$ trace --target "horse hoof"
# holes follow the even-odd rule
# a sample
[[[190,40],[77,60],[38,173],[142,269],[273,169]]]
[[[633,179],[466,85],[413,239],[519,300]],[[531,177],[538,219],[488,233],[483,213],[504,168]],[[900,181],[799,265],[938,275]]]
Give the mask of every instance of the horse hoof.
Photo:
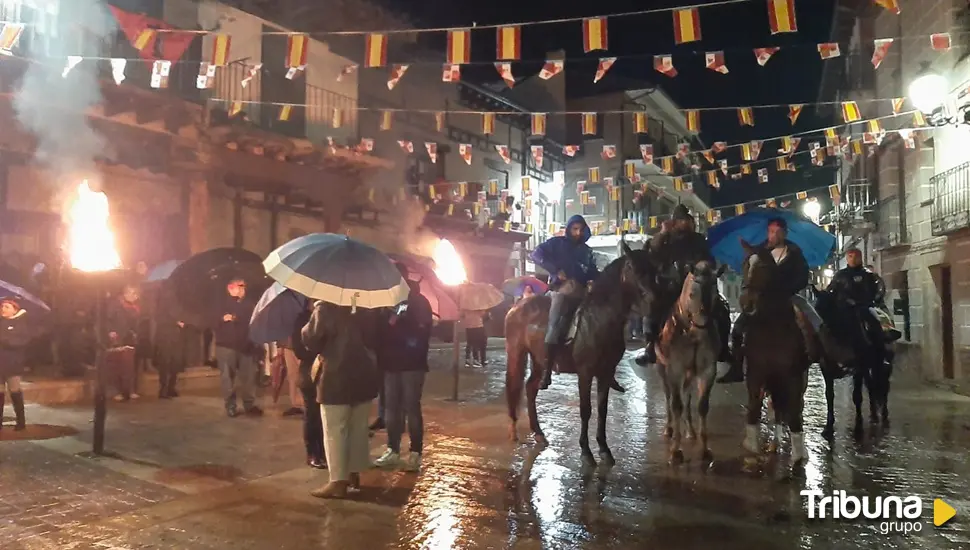
[[[673,465],[678,465],[684,463],[684,455],[682,449],[678,449],[671,452],[669,462]]]
[[[608,467],[613,467],[616,463],[616,462],[610,450],[602,450],[599,454],[601,463]]]
[[[596,461],[591,452],[584,452],[581,458],[583,467],[593,468],[597,467]]]
[[[704,449],[701,455],[701,460],[705,467],[712,464],[714,459],[712,451],[709,449]]]
[[[870,416],[870,424],[874,426],[878,426],[880,423],[880,418],[876,415],[874,414]]]
[[[544,447],[549,444],[544,434],[540,433],[536,433],[535,435],[534,433],[535,441],[536,445],[539,446]]]
[[[830,424],[823,429],[821,436],[825,439],[829,441],[833,440],[834,434],[834,426]]]
[[[509,427],[509,440],[516,443],[519,442],[519,438],[516,426],[514,425],[513,425]]]
[[[807,458],[802,457],[793,460],[792,465],[792,470],[800,470],[805,468],[807,462]]]

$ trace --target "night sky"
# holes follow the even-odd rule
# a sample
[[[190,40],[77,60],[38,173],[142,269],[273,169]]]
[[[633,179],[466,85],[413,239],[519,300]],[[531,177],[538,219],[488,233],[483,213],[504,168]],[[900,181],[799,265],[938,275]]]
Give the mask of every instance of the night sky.
[[[646,86],[658,85],[684,108],[817,102],[823,63],[819,57],[815,44],[829,41],[834,0],[795,0],[799,32],[771,36],[765,0],[753,0],[737,4],[705,7],[699,10],[703,40],[675,47],[672,19],[670,12],[609,18],[609,51],[583,54],[581,22],[527,26],[522,29],[522,58],[531,61],[514,65],[516,77],[537,73],[546,52],[562,48],[567,52],[566,72],[570,89],[593,88],[592,79],[599,56],[620,57],[600,85],[609,86],[611,77],[619,76],[642,80]],[[484,25],[574,17],[597,16],[688,4],[690,0],[605,0],[589,2],[487,0],[474,2],[457,2],[441,0],[383,0],[389,7],[409,13],[420,27]],[[707,146],[716,141],[738,142],[818,129],[830,124],[832,119],[817,117],[814,107],[807,105],[793,129],[787,117],[787,108],[755,110],[755,127],[739,127],[736,110],[701,113],[701,138]],[[833,170],[812,168],[806,155],[796,156],[799,171],[778,174],[771,165],[769,184],[759,184],[753,175],[737,180],[722,178],[722,189],[712,197],[717,206],[778,196],[803,189],[833,184]],[[495,55],[495,31],[484,30],[472,33],[472,61],[492,62]],[[653,71],[652,55],[671,53],[679,75],[672,79]],[[721,75],[704,67],[704,52],[723,50],[729,74]],[[756,64],[753,47],[781,46],[764,68]],[[463,78],[493,78],[494,68],[484,64],[471,74],[463,70]],[[444,34],[430,33],[423,38],[429,47],[444,51]],[[738,148],[726,152],[731,167],[740,163]],[[762,152],[762,158],[777,156],[775,143],[769,143]],[[808,141],[804,137],[799,151],[804,151]]]

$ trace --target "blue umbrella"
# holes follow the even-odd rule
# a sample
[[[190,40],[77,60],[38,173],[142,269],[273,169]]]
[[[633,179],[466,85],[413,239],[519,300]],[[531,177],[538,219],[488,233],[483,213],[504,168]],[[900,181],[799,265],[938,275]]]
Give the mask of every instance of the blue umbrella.
[[[250,338],[256,345],[285,340],[292,335],[295,323],[300,314],[306,310],[308,301],[306,297],[284,287],[276,281],[263,294],[254,309],[250,322]]]
[[[145,279],[145,282],[159,282],[168,279],[179,265],[181,264],[181,260],[169,260],[156,265],[150,270]]]
[[[783,219],[788,225],[787,238],[801,249],[809,267],[815,268],[824,265],[828,260],[836,244],[836,237],[807,218],[791,211],[771,208],[760,208],[738,216],[732,217],[710,228],[707,232],[708,241],[715,259],[730,266],[734,270],[740,272],[746,255],[740,243],[740,238],[754,245],[761,244],[766,240],[768,223],[773,219]]]
[[[36,310],[43,313],[50,313],[50,307],[40,299],[18,286],[0,280],[0,299],[7,298],[16,300],[21,309],[28,311]]]
[[[394,307],[407,299],[409,288],[395,264],[382,252],[368,245],[339,234],[315,233],[296,238],[270,253],[263,263],[266,274],[284,286],[310,298],[342,306],[370,308]]]

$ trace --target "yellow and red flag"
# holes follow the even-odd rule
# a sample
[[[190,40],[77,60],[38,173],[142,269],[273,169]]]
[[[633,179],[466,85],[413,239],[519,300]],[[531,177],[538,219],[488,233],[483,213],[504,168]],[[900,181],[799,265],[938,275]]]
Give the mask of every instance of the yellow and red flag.
[[[754,121],[753,112],[752,108],[748,107],[742,107],[737,110],[738,116],[739,124],[743,126],[754,126]]]
[[[706,172],[707,176],[707,182],[709,186],[715,188],[719,187],[718,179],[717,176],[717,172],[713,170]]]
[[[904,104],[905,98],[894,98],[892,101],[892,109],[894,115],[899,113],[902,109]]]
[[[381,116],[380,130],[385,131],[392,129],[393,111],[384,110],[386,111],[382,111]]]
[[[633,119],[634,133],[641,134],[648,133],[648,115],[644,112],[635,112]]]
[[[608,49],[608,43],[607,20],[604,16],[603,17],[587,18],[583,20],[583,40],[584,52],[588,53],[597,50],[604,50]]]
[[[482,114],[482,132],[486,135],[494,134],[496,114],[491,112],[487,112]]]
[[[921,111],[917,110],[913,114],[913,125],[919,127],[926,126],[927,124],[924,114]]]
[[[280,110],[279,117],[279,121],[288,121],[291,115],[293,106],[291,105],[283,105]]]
[[[597,135],[597,117],[596,113],[582,113],[582,131],[583,135]]]
[[[855,101],[842,102],[841,108],[844,122],[849,123],[857,121],[861,119],[861,114],[858,106]]]
[[[409,67],[409,65],[405,64],[399,64],[393,66],[390,72],[390,75],[387,84],[388,90],[392,90],[397,84],[403,76]]]
[[[588,179],[590,183],[598,183],[600,180],[600,171],[599,167],[590,167],[588,171]]]
[[[511,26],[502,26],[498,28],[496,32],[497,50],[497,59],[502,60],[519,60],[521,56],[521,27],[517,25]]]
[[[285,63],[285,68],[302,68],[306,66],[307,60],[309,37],[304,34],[288,35],[287,51]]]
[[[10,51],[14,48],[25,27],[25,25],[21,23],[4,23],[0,25],[0,50]]]
[[[745,212],[745,205],[743,204],[739,204],[735,205],[735,214],[738,215],[743,215]]]
[[[900,6],[899,8],[898,0],[874,0],[874,3],[897,15],[901,13]]]
[[[145,28],[136,37],[132,44],[135,49],[141,52],[151,45],[155,36],[155,29]]]
[[[533,113],[531,116],[531,134],[535,136],[543,136],[546,132],[547,115],[544,113]]]
[[[789,106],[789,110],[788,117],[792,125],[794,125],[802,111],[804,106],[803,104],[793,104]]]
[[[780,48],[778,47],[767,47],[765,48],[755,48],[754,52],[757,61],[760,66],[764,66],[770,59]]]
[[[466,64],[470,62],[470,29],[460,29],[458,30],[449,30],[447,36],[447,64],[451,65],[462,64]]]
[[[771,34],[797,32],[797,27],[795,11],[794,0],[768,0],[768,9],[769,25],[771,30]]]
[[[692,132],[700,132],[700,114],[699,110],[686,110],[686,125],[688,130]]]
[[[512,64],[505,62],[495,62],[496,69],[500,76],[509,88],[514,87],[515,83],[515,78],[512,72]]]
[[[950,33],[938,33],[930,35],[930,40],[932,49],[943,52],[948,51],[951,47],[951,38]]]
[[[673,20],[675,39],[676,44],[681,44],[701,40],[701,34],[699,13],[697,8],[688,8],[673,11]]]
[[[661,158],[662,167],[662,171],[669,175],[674,173],[674,156],[666,156]]]
[[[218,34],[213,37],[213,48],[211,65],[220,67],[224,67],[228,64],[230,52],[231,38],[229,35],[223,34]]]
[[[365,45],[365,57],[364,66],[368,68],[379,67],[386,65],[387,61],[387,35],[380,33],[371,33],[366,36]]]
[[[656,55],[654,58],[654,69],[659,72],[671,78],[675,77],[679,74],[672,62],[672,55]]]
[[[839,43],[821,43],[816,45],[821,59],[825,60],[835,58],[841,55]]]
[[[796,200],[806,200],[808,195],[806,191],[800,191],[796,193]]]
[[[834,201],[838,201],[841,197],[840,190],[838,184],[834,184],[829,186],[829,192],[830,198]]]

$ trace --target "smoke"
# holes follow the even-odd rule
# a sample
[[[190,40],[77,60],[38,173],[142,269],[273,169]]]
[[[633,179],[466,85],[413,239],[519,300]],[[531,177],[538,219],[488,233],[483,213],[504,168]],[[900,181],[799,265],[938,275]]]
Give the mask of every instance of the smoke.
[[[71,177],[76,181],[79,175],[95,174],[95,157],[105,155],[107,149],[105,139],[90,126],[86,112],[101,101],[98,61],[82,60],[63,78],[62,73],[67,65],[69,56],[101,56],[105,45],[115,36],[116,23],[102,0],[71,0],[60,3],[57,18],[63,25],[54,36],[50,32],[40,33],[30,43],[29,55],[39,61],[30,63],[13,102],[19,123],[38,138],[34,161],[52,170],[58,179]]]
[[[424,202],[412,195],[405,185],[406,175],[405,162],[403,160],[392,168],[374,171],[365,177],[364,188],[375,190],[375,199],[384,211],[380,216],[386,227],[393,228],[395,249],[402,252],[428,257],[432,256],[439,237],[423,226],[426,213]]]

